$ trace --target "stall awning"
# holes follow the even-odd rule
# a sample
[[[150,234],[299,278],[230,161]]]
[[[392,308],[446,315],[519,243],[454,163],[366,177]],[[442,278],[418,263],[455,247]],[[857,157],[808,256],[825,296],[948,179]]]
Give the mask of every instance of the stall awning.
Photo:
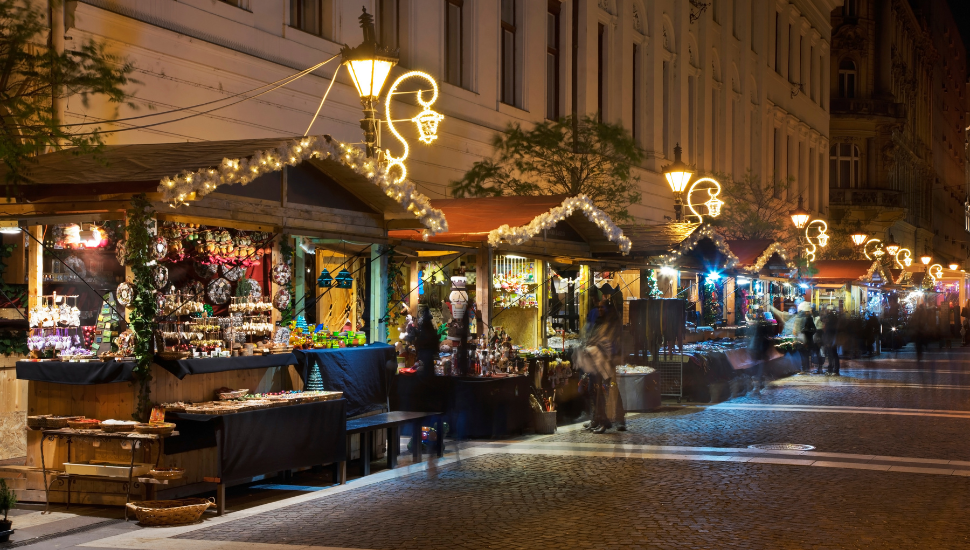
[[[811,264],[811,268],[816,271],[811,277],[816,286],[824,284],[835,284],[842,285],[850,283],[883,284],[893,282],[879,261],[861,260],[819,260]]]
[[[131,195],[145,193],[154,198],[160,197],[160,181],[207,172],[214,173],[229,160],[253,161],[258,155],[271,151],[284,151],[302,141],[331,152],[330,157],[299,159],[282,173],[283,165],[261,172],[245,184],[222,184],[214,188],[209,195],[174,209],[159,200],[158,211],[173,217],[213,217],[296,232],[303,228],[325,233],[383,236],[387,227],[425,227],[419,213],[407,204],[428,199],[417,192],[410,193],[406,205],[354,161],[332,154],[333,149],[346,146],[324,137],[311,138],[285,138],[121,145],[107,145],[96,154],[78,154],[70,150],[54,152],[34,158],[25,172],[25,181],[17,188],[17,204],[5,205],[0,217],[37,223],[45,217],[78,214],[121,215]]]
[[[575,243],[591,250],[621,254],[622,243],[625,239],[623,232],[601,210],[590,219],[591,214],[583,210],[582,205],[567,197],[559,196],[514,196],[446,199],[431,199],[431,206],[442,211],[448,222],[448,231],[424,238],[421,230],[394,230],[389,233],[390,237],[405,240],[447,243],[487,243],[503,247],[507,245],[516,246],[532,241],[557,241],[565,243]],[[556,221],[557,216],[564,217],[561,221]],[[571,207],[573,212],[565,214]]]
[[[753,239],[751,240],[732,240],[726,241],[728,247],[738,258],[737,268],[741,271],[750,274],[757,274],[763,271],[768,274],[791,271],[796,266],[790,261],[784,248],[781,244],[771,239]]]
[[[724,238],[709,225],[671,222],[657,225],[626,225],[620,226],[632,242],[631,255],[653,266],[669,266],[684,269],[709,271],[735,267],[738,262],[737,256],[732,252]]]

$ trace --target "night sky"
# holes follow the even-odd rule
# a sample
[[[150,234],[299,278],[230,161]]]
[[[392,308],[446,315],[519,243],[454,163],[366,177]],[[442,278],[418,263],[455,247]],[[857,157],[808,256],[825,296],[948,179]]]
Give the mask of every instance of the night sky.
[[[970,0],[946,0],[953,14],[960,32],[965,47],[970,52]]]

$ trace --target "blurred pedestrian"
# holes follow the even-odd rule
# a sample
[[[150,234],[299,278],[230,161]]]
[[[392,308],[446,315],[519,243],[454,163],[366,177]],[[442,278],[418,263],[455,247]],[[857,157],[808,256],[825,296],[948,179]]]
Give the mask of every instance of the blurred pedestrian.
[[[834,309],[830,308],[826,314],[823,322],[822,339],[826,358],[828,362],[827,373],[831,375],[839,376],[840,364],[838,351],[839,347],[838,339],[841,322],[840,316],[836,313]]]
[[[756,326],[748,345],[749,353],[755,364],[755,369],[756,383],[752,391],[755,395],[759,395],[761,391],[765,388],[765,382],[767,363],[772,345],[771,338],[774,333],[774,325],[766,321],[760,321]]]
[[[616,311],[605,298],[590,314],[587,325],[587,341],[577,352],[577,366],[589,375],[589,386],[593,400],[593,418],[586,428],[596,433],[602,433],[616,425],[618,431],[625,431],[625,414],[615,381],[616,377],[615,368],[621,358],[621,324]]]

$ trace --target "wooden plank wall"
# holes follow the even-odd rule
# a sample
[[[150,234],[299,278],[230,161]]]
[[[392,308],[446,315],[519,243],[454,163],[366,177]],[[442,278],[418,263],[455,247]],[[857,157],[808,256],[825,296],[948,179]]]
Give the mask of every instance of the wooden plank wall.
[[[25,435],[28,394],[28,382],[16,379],[15,362],[23,357],[16,356],[0,357],[0,460],[26,456],[26,439]]]

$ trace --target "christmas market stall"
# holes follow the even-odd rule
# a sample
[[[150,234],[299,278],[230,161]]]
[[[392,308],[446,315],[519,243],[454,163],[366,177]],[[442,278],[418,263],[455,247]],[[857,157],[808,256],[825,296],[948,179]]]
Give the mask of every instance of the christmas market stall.
[[[621,230],[586,197],[539,196],[431,200],[431,205],[447,216],[449,230],[426,238],[419,230],[390,231],[390,237],[402,239],[401,247],[434,244],[444,249],[426,252],[409,262],[408,315],[415,321],[426,307],[441,328],[442,344],[433,366],[436,379],[425,364],[426,376],[396,376],[400,405],[433,394],[452,401],[439,404],[450,412],[460,437],[494,437],[517,432],[530,423],[529,403],[534,396],[533,408],[551,413],[572,375],[567,344],[576,342],[589,306],[589,288],[595,252],[625,254],[630,244]],[[409,337],[401,343],[406,369],[418,354],[408,354]],[[427,389],[428,384],[448,387],[443,391]]]
[[[725,297],[726,319],[728,324],[741,326],[756,321],[759,317],[769,319],[777,324],[780,333],[784,320],[775,319],[771,312],[771,306],[781,311],[787,311],[794,306],[794,300],[800,293],[797,282],[792,280],[795,265],[788,257],[782,244],[769,239],[757,240],[735,240],[727,242],[728,246],[738,258],[738,262],[731,277],[726,281]]]
[[[121,505],[131,493],[175,497],[217,489],[221,508],[224,486],[265,474],[346,460],[345,415],[361,403],[348,401],[337,381],[322,377],[317,363],[300,359],[316,350],[359,353],[351,359],[368,381],[370,393],[386,395],[385,364],[394,350],[382,342],[388,227],[421,228],[433,234],[446,228],[444,218],[408,181],[393,180],[359,149],[326,137],[107,146],[96,155],[56,152],[38,157],[0,215],[3,226],[21,230],[23,247],[9,263],[23,267],[28,283],[29,356],[16,364],[18,384],[26,384],[26,465],[3,469],[20,477],[17,488],[20,500]],[[325,284],[312,275],[322,266],[334,266],[334,284]]]
[[[867,313],[867,309],[873,306],[873,301],[881,303],[883,299],[882,292],[883,285],[893,284],[893,277],[878,260],[818,260],[809,265],[811,298],[817,311],[832,309],[844,313],[858,315]]]

